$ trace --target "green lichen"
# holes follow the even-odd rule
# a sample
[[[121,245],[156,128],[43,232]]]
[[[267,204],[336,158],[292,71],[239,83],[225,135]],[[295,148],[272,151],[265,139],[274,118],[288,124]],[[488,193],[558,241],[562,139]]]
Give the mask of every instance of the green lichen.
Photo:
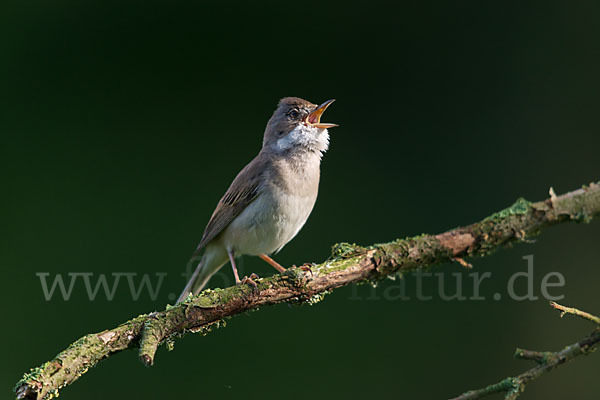
[[[288,268],[283,274],[287,279],[285,280],[292,280],[296,282],[301,283],[303,276],[303,272],[301,269],[297,268]]]
[[[476,244],[470,247],[468,251],[469,255],[485,256],[493,253],[502,245],[508,244],[515,239],[519,241],[527,242],[529,237],[537,235],[540,227],[531,222],[526,222],[528,218],[532,217],[536,218],[534,214],[530,214],[532,210],[539,211],[544,211],[536,204],[532,203],[520,197],[513,205],[486,218],[479,223],[475,224],[471,229],[473,236],[478,238]]]
[[[288,304],[295,306],[301,306],[307,304],[311,306],[316,304],[323,300],[325,296],[331,293],[331,290],[325,290],[325,291],[312,294],[311,295],[307,294],[301,294],[288,300]]]
[[[45,363],[38,367],[30,369],[30,372],[24,374],[22,378],[18,381],[13,390],[15,392],[22,386],[28,386],[32,388],[42,388],[42,384],[44,381],[44,376],[48,376],[50,377],[55,374],[58,370],[62,368],[62,360],[58,357],[53,360]],[[66,385],[62,385],[60,388],[51,390],[44,395],[44,400],[48,400],[59,396],[59,389]]]
[[[333,272],[342,271],[348,268],[348,267],[355,266],[357,261],[356,256],[351,258],[339,258],[328,261],[322,264],[318,267],[313,269],[313,273],[322,274],[328,274]]]
[[[331,293],[331,291],[327,290],[322,292],[314,294],[306,299],[305,302],[306,303],[312,306],[323,300],[325,296]]]
[[[406,271],[418,269],[429,268],[438,263],[448,260],[451,256],[451,250],[440,245],[440,241],[430,235],[423,234],[420,235],[387,243],[381,244],[375,246],[376,251],[373,255],[373,259],[377,267],[377,271],[381,277],[375,279],[384,278],[397,271]]]
[[[13,391],[17,391],[17,389],[24,385],[36,386],[36,383],[40,383],[42,374],[49,363],[48,361],[40,366],[35,368],[31,368],[29,372],[25,373],[21,379],[17,382],[13,390]]]
[[[205,336],[213,330],[219,328],[226,327],[226,322],[224,319],[220,319],[215,321],[208,324],[202,325],[202,326],[198,328],[190,329],[190,332],[196,333],[200,333],[203,336]]]
[[[583,210],[572,215],[571,218],[574,222],[579,223],[586,223],[586,224],[591,222],[593,218],[593,216]]]
[[[173,338],[169,337],[165,342],[165,346],[168,352],[169,351],[173,351],[174,349],[175,342]]]
[[[309,270],[307,270],[294,266],[289,268],[278,277],[287,285],[292,285],[298,288],[306,288],[306,286],[317,270],[315,268],[314,272],[311,265]]]
[[[491,385],[487,387],[488,393],[492,393],[501,391],[505,391],[509,392],[516,389],[520,388],[520,383],[518,379],[513,377],[509,377],[495,384]]]
[[[505,218],[512,215],[522,215],[527,213],[530,209],[532,203],[521,197],[519,198],[509,207],[493,214],[484,219],[483,221],[492,221]]]
[[[332,250],[330,259],[345,258],[349,258],[363,253],[365,249],[362,247],[355,244],[345,243],[347,242],[336,243],[333,247],[332,245]]]
[[[206,289],[197,296],[192,298],[189,304],[201,308],[212,308],[227,302],[236,297],[241,295],[245,289],[250,289],[244,285],[237,285],[239,286],[234,286],[223,289],[219,288],[215,289]]]

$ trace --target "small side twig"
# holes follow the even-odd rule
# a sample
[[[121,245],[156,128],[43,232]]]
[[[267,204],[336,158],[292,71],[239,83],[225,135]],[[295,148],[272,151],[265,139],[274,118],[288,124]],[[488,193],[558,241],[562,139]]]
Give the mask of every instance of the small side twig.
[[[529,360],[534,361],[540,364],[547,362],[549,358],[556,354],[552,352],[544,352],[534,351],[517,348],[515,352],[514,357],[518,359]]]
[[[505,392],[505,400],[515,400],[524,390],[526,385],[530,382],[536,379],[544,373],[549,371],[583,354],[588,354],[596,349],[600,342],[600,327],[598,327],[587,336],[587,337],[556,352],[541,352],[522,349],[517,348],[514,355],[516,358],[535,361],[538,365],[517,376],[507,378],[497,383],[488,386],[482,389],[468,391],[450,400],[466,400],[479,399],[495,393]],[[551,305],[565,313],[573,314],[597,323],[600,319],[598,317],[574,308],[565,307],[552,302]]]
[[[467,269],[472,269],[473,267],[474,266],[470,263],[469,263],[462,258],[460,257],[453,257],[452,260],[459,263],[461,266]]]
[[[576,308],[563,306],[555,302],[550,302],[550,305],[554,308],[561,311],[561,318],[566,314],[572,314],[580,317],[600,325],[600,318],[589,313],[580,310]]]

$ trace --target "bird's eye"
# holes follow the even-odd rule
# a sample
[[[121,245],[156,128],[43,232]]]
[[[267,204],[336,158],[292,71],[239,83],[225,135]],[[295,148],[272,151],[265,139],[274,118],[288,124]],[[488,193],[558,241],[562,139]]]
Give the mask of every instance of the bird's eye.
[[[297,109],[293,109],[288,112],[288,116],[293,119],[294,119],[298,118],[299,114],[299,111]]]

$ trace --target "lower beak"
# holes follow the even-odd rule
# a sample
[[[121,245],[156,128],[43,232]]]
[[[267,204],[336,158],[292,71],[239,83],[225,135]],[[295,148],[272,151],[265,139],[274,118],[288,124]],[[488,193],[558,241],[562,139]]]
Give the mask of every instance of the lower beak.
[[[336,99],[332,99],[325,102],[319,106],[307,116],[305,122],[312,126],[322,129],[325,129],[338,126],[340,125],[329,123],[321,123],[320,121],[321,117],[324,112]]]

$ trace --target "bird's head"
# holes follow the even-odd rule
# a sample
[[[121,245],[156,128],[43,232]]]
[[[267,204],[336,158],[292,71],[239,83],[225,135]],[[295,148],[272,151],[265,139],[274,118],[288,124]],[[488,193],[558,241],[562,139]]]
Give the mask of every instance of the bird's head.
[[[339,125],[328,123],[321,123],[321,117],[323,113],[335,100],[329,100],[318,106],[300,98],[294,97],[286,97],[281,100],[269,121],[266,128],[263,141],[263,148],[279,153],[294,151],[307,151],[323,153],[327,150],[329,143],[329,135],[327,129]]]

